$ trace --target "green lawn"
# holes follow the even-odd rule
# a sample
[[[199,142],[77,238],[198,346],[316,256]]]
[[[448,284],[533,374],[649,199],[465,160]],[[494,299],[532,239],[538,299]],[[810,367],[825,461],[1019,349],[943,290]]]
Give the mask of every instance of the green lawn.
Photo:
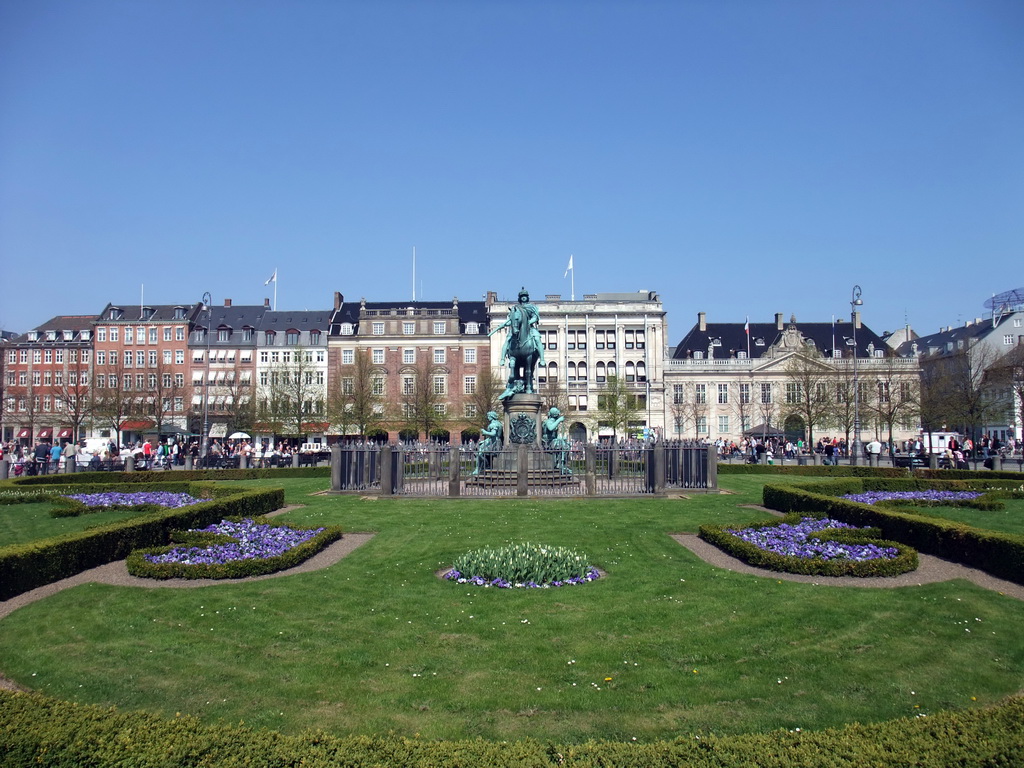
[[[568,742],[596,738],[648,741],[702,732],[734,733],[784,728],[818,729],[855,721],[875,721],[990,703],[1024,688],[1024,603],[961,581],[901,589],[823,587],[744,575],[708,566],[668,537],[670,532],[695,532],[701,523],[752,523],[767,515],[740,505],[759,504],[762,476],[722,476],[719,483],[733,493],[682,499],[590,500],[429,500],[310,496],[328,484],[320,479],[246,482],[286,486],[288,503],[307,505],[283,518],[303,523],[337,523],[352,531],[376,531],[374,539],[328,570],[248,583],[230,583],[196,589],[148,589],[85,585],[22,608],[0,622],[0,669],[21,683],[62,698],[267,727],[293,732],[315,727],[338,734],[391,732],[427,738],[550,739]],[[588,585],[547,590],[500,590],[458,586],[434,575],[465,550],[525,540],[583,550],[608,576]]]
[[[905,507],[897,508],[902,512],[911,512],[927,516],[934,516],[980,528],[1019,535],[1024,535],[1024,500],[1003,500],[1005,510],[980,510],[967,507],[928,507],[912,510]]]
[[[54,505],[47,502],[25,504],[0,505],[0,547],[16,544],[22,544],[42,539],[80,531],[96,526],[131,518],[139,515],[138,511],[126,510],[109,510],[72,517],[54,518],[49,514]]]

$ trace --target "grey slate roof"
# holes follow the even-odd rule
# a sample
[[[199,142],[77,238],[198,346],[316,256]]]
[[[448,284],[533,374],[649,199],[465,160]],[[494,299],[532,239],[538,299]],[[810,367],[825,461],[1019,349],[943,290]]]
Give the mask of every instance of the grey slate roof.
[[[691,358],[696,350],[706,355],[710,344],[715,341],[721,342],[713,347],[715,358],[736,357],[738,352],[747,352],[747,336],[744,322],[734,323],[705,323],[705,330],[701,331],[699,323],[695,324],[676,346],[672,355],[673,360]],[[847,321],[842,323],[820,322],[795,322],[796,328],[804,337],[813,341],[818,351],[827,357],[832,357],[834,348],[842,348],[845,357],[852,350],[853,324]],[[762,323],[752,321],[749,325],[750,336],[749,355],[752,359],[759,358],[781,338],[784,329],[789,326],[789,322],[783,323],[783,330],[779,330],[776,322]],[[862,323],[856,332],[856,344],[859,357],[867,356],[869,346],[875,349],[886,349],[885,342],[879,335]]]

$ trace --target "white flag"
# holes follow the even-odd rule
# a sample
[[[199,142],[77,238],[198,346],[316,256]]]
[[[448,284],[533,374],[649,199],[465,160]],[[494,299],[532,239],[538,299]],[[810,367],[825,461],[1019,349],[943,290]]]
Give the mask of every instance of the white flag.
[[[567,267],[563,276],[563,278],[567,276],[569,271],[574,269],[573,268],[573,257],[571,254],[570,257]]]
[[[271,282],[276,283],[277,279],[277,275],[276,268],[273,274],[270,278],[265,281],[265,285],[269,285]]]

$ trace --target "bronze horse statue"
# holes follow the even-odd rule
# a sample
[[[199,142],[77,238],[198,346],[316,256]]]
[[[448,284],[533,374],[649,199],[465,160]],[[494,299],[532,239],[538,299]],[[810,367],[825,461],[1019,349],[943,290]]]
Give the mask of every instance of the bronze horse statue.
[[[509,327],[509,333],[502,350],[500,363],[509,362],[510,372],[505,391],[498,398],[502,400],[518,392],[534,393],[534,373],[537,363],[544,364],[544,357],[539,332],[536,327],[539,322],[539,312],[536,306],[529,302],[529,295],[524,288],[520,291],[518,304],[509,307],[509,316],[505,321],[490,332],[489,336],[502,328]]]

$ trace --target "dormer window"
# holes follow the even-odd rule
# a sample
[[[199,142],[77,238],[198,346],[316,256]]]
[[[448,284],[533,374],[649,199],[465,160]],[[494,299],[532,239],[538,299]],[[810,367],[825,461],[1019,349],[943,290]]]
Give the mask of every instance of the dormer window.
[[[704,359],[704,352],[702,351],[694,351],[693,354],[693,359]]]
[[[272,331],[265,331],[265,341],[267,345],[271,345],[275,344],[276,340],[276,332]]]
[[[340,327],[340,334],[344,336],[354,335],[354,328],[353,324],[349,323],[342,323]]]
[[[254,329],[251,327],[244,327],[242,330],[242,340],[245,342],[253,342]]]
[[[467,322],[465,328],[465,334],[479,334],[479,323],[473,322]]]
[[[310,345],[319,345],[321,342],[321,335],[320,331],[316,330],[309,331],[309,341]]]
[[[218,328],[218,342],[226,342],[230,340],[231,332],[230,327],[222,326]]]
[[[289,346],[297,346],[300,342],[300,331],[293,329],[289,329],[286,333],[286,344]]]
[[[48,331],[46,336],[48,341],[55,341],[57,336],[57,332],[50,330],[52,331]]]
[[[173,319],[179,320],[185,318],[186,312],[186,308],[181,306],[176,306],[173,311]]]
[[[91,330],[84,330],[80,332],[80,336],[82,341],[89,341],[91,337]]]
[[[62,333],[62,337],[64,341],[70,341],[73,339],[74,331],[64,330]]]
[[[123,316],[123,310],[112,306],[109,310],[107,319],[112,321],[116,320],[120,320]]]
[[[31,341],[37,341],[38,339],[38,332],[34,331],[32,331],[28,333],[28,340]]]
[[[711,346],[716,347],[721,347],[722,343],[720,338],[716,338],[711,340]]]
[[[765,345],[765,340],[762,338],[756,338],[754,341],[754,345],[760,347],[764,347]]]

